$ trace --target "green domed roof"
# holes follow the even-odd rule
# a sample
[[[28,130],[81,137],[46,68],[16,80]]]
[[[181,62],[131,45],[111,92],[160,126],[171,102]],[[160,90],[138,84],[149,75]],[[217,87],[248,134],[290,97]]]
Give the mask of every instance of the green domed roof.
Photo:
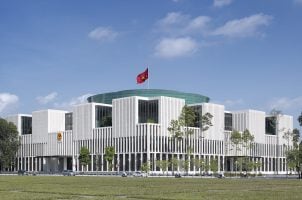
[[[114,92],[99,94],[92,96],[88,97],[88,102],[94,102],[99,103],[112,104],[112,100],[114,99],[133,96],[152,97],[165,96],[169,97],[180,98],[185,100],[186,104],[194,104],[198,103],[209,102],[210,98],[199,94],[187,93],[170,90],[154,89],[136,89],[134,90],[126,90]]]

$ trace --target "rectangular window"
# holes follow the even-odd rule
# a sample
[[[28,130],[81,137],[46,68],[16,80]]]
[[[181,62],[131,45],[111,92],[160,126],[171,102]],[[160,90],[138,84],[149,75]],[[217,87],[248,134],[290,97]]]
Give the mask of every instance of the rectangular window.
[[[66,113],[65,116],[65,130],[72,130],[73,122],[72,123],[73,118],[73,114],[71,113]]]
[[[112,107],[103,106],[99,106],[99,105],[95,107],[95,124],[96,128],[101,127],[108,127],[112,126]]]
[[[230,131],[232,131],[233,130],[232,125],[232,120],[233,122],[232,117],[232,113],[225,113],[225,130]]]
[[[21,135],[33,134],[32,133],[32,117],[22,116],[21,117]]]
[[[266,117],[265,120],[265,126],[266,134],[272,135],[276,135],[276,118],[274,117]]]
[[[144,100],[139,100],[138,103],[138,109],[139,123],[158,123],[158,100],[152,100],[148,101]]]
[[[190,106],[190,107],[194,112],[195,114],[194,127],[200,128],[201,126],[202,120],[201,122],[202,116],[202,107],[201,105],[197,105],[195,106]]]

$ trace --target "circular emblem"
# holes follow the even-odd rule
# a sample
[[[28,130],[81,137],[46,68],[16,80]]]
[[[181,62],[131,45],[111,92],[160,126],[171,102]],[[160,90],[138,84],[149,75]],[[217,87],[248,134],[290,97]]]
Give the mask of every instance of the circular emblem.
[[[63,133],[59,132],[57,134],[57,140],[60,141],[62,140],[62,134]]]

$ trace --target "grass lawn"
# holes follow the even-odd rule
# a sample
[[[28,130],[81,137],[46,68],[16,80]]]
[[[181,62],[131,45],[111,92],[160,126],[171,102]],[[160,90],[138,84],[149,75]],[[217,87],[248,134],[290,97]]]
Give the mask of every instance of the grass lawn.
[[[129,177],[125,178],[119,177],[89,177],[77,176],[73,177],[53,176],[0,176],[0,199],[7,200],[12,199],[16,200],[41,199],[85,199],[89,200],[98,199],[182,199],[228,199],[232,200],[239,199],[266,199],[264,200],[288,199],[292,200],[297,199],[302,199],[302,181],[296,180],[276,180],[254,179],[211,179],[189,178],[135,178]]]

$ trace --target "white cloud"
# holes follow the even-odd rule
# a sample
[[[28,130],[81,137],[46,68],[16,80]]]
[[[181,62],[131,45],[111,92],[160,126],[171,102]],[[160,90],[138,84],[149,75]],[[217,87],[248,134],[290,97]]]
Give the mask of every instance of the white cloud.
[[[14,106],[18,103],[19,99],[18,96],[14,95],[15,94],[5,93],[0,93],[0,113],[4,112],[4,110],[6,110],[13,106]]]
[[[190,15],[186,15],[179,12],[169,12],[165,17],[161,19],[157,22],[158,28],[157,30],[165,32],[175,36],[191,35],[196,32],[200,32],[205,30],[206,29],[209,22],[210,22],[211,18],[207,16],[198,16],[194,18],[193,19]]]
[[[195,18],[190,21],[186,28],[188,31],[197,30],[202,30],[206,29],[208,24],[211,20],[211,18],[207,16],[199,16]]]
[[[189,55],[193,53],[197,50],[198,46],[196,42],[196,41],[189,37],[183,37],[181,38],[164,38],[159,42],[155,48],[155,55],[160,57],[169,58],[179,57]]]
[[[88,35],[89,38],[100,41],[111,41],[115,40],[115,39],[118,35],[118,33],[117,32],[112,30],[112,28],[108,27],[99,27],[91,31]]]
[[[302,105],[302,96],[298,96],[300,97],[292,98],[284,97],[280,98],[276,98],[272,100],[269,104],[270,110],[275,109],[283,111],[287,111],[295,109],[301,109]]]
[[[234,1],[232,0],[214,0],[213,5],[215,7],[221,7],[229,5]]]
[[[237,19],[229,21],[224,25],[223,26],[218,28],[214,31],[213,30],[213,35],[220,35],[230,37],[248,37],[257,35],[261,35],[261,31],[259,29],[263,26],[268,26],[272,20],[272,16],[268,15],[265,15],[261,13],[260,14],[256,14],[251,16],[240,19]]]
[[[60,103],[56,103],[53,105],[57,108],[70,110],[72,106],[79,104],[85,103],[87,102],[87,98],[93,95],[88,93],[89,94],[80,95],[82,96],[72,98],[70,101],[68,101]]]
[[[57,92],[53,92],[45,96],[40,96],[36,97],[36,100],[41,104],[47,104],[52,101],[57,97],[58,93]]]
[[[187,15],[185,15],[179,12],[171,12],[167,14],[164,18],[159,20],[158,23],[160,25],[163,27],[164,27],[177,24],[182,24],[186,22],[189,18],[189,16]]]

